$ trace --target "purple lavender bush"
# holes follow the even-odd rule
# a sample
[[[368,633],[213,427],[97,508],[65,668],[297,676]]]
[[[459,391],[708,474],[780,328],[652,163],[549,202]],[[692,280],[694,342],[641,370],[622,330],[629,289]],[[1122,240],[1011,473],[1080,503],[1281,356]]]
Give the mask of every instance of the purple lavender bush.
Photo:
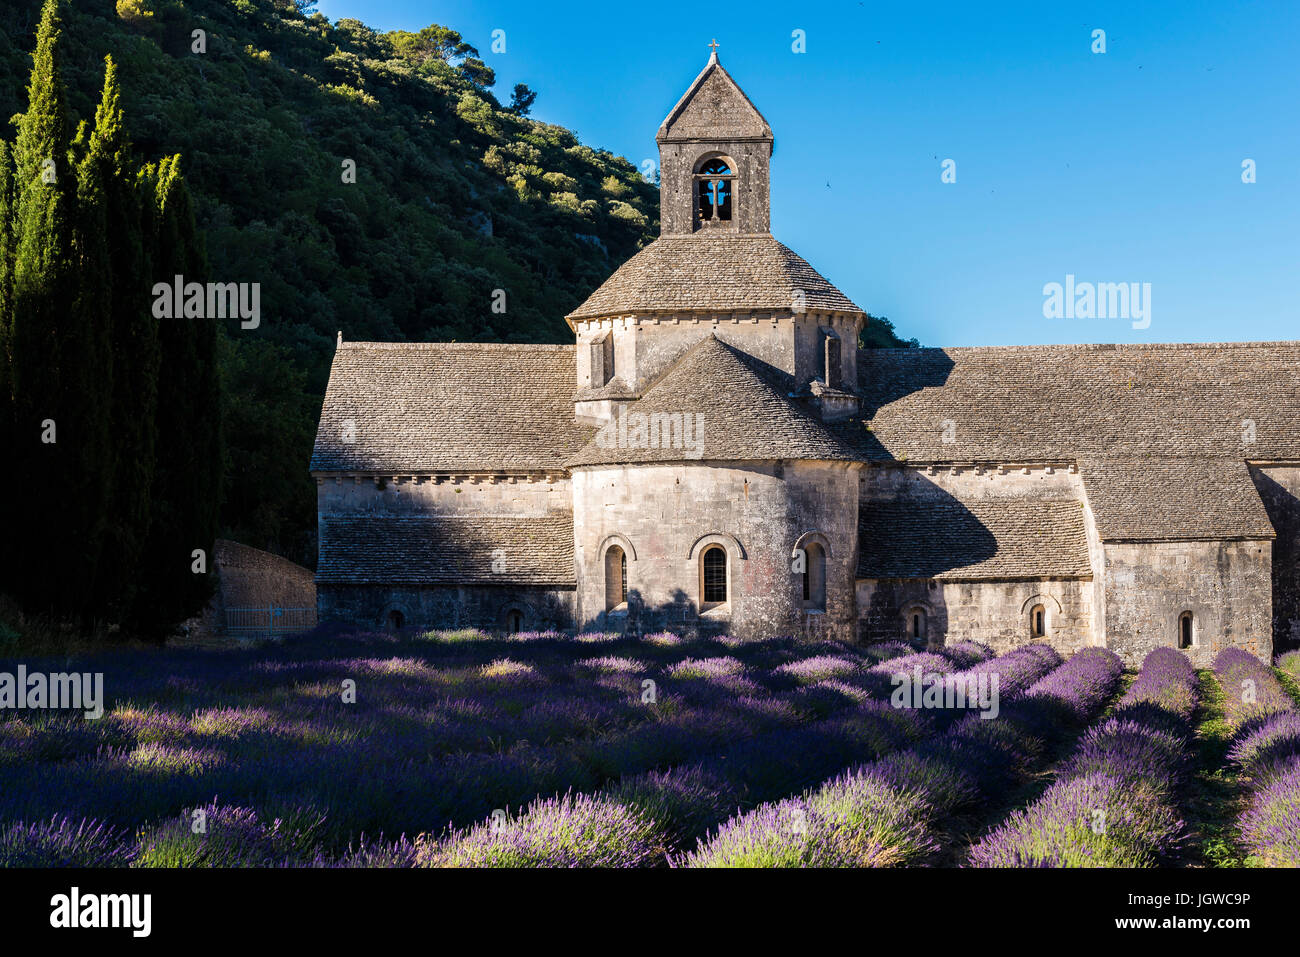
[[[490,820],[426,846],[417,854],[418,865],[432,867],[649,867],[665,860],[668,838],[654,820],[641,809],[597,796],[568,794],[534,802],[518,817],[497,822]]]
[[[1056,781],[1033,806],[1017,811],[970,850],[969,865],[977,867],[1146,867],[1155,866],[1160,856],[1175,847],[1182,831],[1182,824],[1162,797],[1146,785],[1095,773]]]
[[[1256,773],[1270,766],[1300,753],[1300,713],[1292,711],[1278,713],[1251,727],[1246,728],[1234,740],[1228,752],[1228,758],[1249,773]]]
[[[839,678],[851,675],[861,670],[861,661],[843,656],[822,655],[788,663],[773,670],[775,674],[789,676],[800,684],[811,684],[834,678]]]
[[[939,653],[950,660],[957,669],[966,669],[994,657],[994,652],[990,647],[980,642],[967,639],[947,645],[939,649]]]
[[[914,649],[906,642],[894,640],[875,643],[862,649],[862,653],[869,663],[878,663],[912,653]]]
[[[254,809],[219,804],[215,802],[203,808],[186,810],[177,818],[143,830],[139,837],[136,867],[216,867],[271,866],[289,860],[298,861],[298,852],[302,850],[302,836],[294,833],[280,818],[265,823]],[[202,814],[201,828],[196,814]]]
[[[1248,806],[1238,821],[1242,841],[1256,859],[1266,867],[1300,867],[1300,761],[1293,755],[1285,766],[1276,765],[1250,797]]]
[[[1047,699],[1062,712],[1063,716],[1072,721],[1082,721],[1099,710],[1113,693],[1123,670],[1122,660],[1113,651],[1099,647],[1089,647],[1079,651],[1067,662],[1034,683],[1025,693],[1027,699]]]
[[[1238,647],[1229,647],[1218,654],[1212,664],[1224,691],[1225,719],[1231,728],[1238,730],[1252,722],[1259,722],[1277,713],[1291,710],[1295,703],[1286,693],[1270,668],[1248,653]]]
[[[915,792],[904,790],[871,768],[840,776],[809,796],[771,803],[726,822],[712,839],[687,855],[682,863],[689,867],[868,867],[901,866],[921,859],[935,849],[919,811]]]
[[[60,815],[47,820],[29,824],[21,822],[0,826],[0,868],[125,867],[133,865],[137,849],[124,831],[93,820],[83,819],[78,822]]]
[[[629,777],[606,792],[611,801],[637,808],[663,829],[669,848],[685,847],[699,840],[712,828],[735,812],[743,801],[741,791],[713,764],[695,764],[662,771],[653,771]]]

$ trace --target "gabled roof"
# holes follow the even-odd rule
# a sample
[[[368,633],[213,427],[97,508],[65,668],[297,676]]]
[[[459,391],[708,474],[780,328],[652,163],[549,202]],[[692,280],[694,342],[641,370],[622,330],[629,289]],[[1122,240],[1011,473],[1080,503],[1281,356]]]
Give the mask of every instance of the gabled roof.
[[[571,320],[619,315],[763,311],[789,312],[800,304],[806,309],[861,314],[861,309],[793,251],[768,235],[697,235],[660,237],[629,259],[584,302],[566,317]]]
[[[556,470],[590,438],[591,430],[574,425],[575,346],[397,343],[343,343],[335,353],[311,461],[312,472],[504,472]]]
[[[616,423],[617,435],[602,431],[568,463],[572,466],[709,460],[740,461],[791,459],[820,460],[855,460],[859,453],[820,421],[815,411],[790,398],[794,379],[710,335],[692,347],[636,402],[626,407],[626,430]],[[646,432],[643,440],[635,431],[638,422],[666,422],[674,417],[692,426],[684,434]]]
[[[859,563],[856,577],[874,579],[922,578],[952,581],[1091,578],[1082,505],[1077,501],[1023,498],[936,501],[924,496],[881,501],[862,501],[859,513]]]
[[[1109,457],[1084,459],[1078,464],[1100,537],[1104,541],[1222,540],[1227,539],[1273,539],[1274,530],[1247,466],[1241,460],[1222,457],[1129,458]]]
[[[858,370],[873,459],[919,462],[1001,462],[1072,461],[1081,457],[1222,456],[1244,460],[1300,460],[1300,342],[1265,343],[1078,345],[860,351]]]
[[[737,83],[719,63],[714,52],[704,68],[661,124],[656,137],[658,142],[674,139],[708,138],[715,139],[772,138],[771,128],[758,110]]]
[[[316,578],[319,584],[457,584],[562,586],[575,584],[573,515],[565,513],[536,518],[461,517],[358,514],[344,516],[322,515],[320,521],[320,556]]]

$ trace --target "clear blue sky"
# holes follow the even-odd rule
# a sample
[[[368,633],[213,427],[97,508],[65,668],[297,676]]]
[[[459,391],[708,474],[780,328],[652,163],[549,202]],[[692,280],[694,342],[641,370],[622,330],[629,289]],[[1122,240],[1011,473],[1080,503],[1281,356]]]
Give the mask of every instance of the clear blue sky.
[[[710,38],[720,41],[720,58],[775,130],[772,231],[869,312],[893,318],[901,334],[930,345],[1300,339],[1300,4],[1293,2],[942,3],[545,3],[534,0],[323,0],[318,9],[331,19],[352,16],[378,29],[416,29],[434,22],[459,30],[496,71],[502,100],[521,81],[539,92],[534,117],[573,128],[586,144],[613,150],[636,163],[657,158],[654,135],[661,120],[706,62]],[[1126,319],[1045,319],[1043,287],[1069,274],[1081,281],[1151,283],[1151,324],[1139,331]],[[956,184],[940,182],[944,159],[956,161]],[[807,53],[792,53],[792,30],[805,30]],[[506,53],[490,52],[494,29],[506,31]],[[1256,161],[1257,183],[1242,184],[1244,159]],[[1105,29],[1107,53],[1092,53],[1094,29]]]

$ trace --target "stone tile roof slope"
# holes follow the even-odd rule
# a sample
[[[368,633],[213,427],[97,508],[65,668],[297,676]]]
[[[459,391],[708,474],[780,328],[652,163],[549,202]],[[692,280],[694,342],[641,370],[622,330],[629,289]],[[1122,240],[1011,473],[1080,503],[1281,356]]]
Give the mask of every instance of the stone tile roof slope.
[[[311,461],[312,472],[491,472],[560,469],[564,460],[582,448],[593,432],[573,424],[573,396],[576,379],[574,346],[494,344],[344,343],[335,353]],[[355,422],[355,443],[344,442],[346,422]]]
[[[863,311],[794,252],[769,235],[710,235],[662,236],[633,256],[566,318],[570,320],[608,316],[652,313],[790,311],[800,291],[807,309],[854,313]]]
[[[704,68],[663,121],[655,137],[659,143],[672,139],[706,138],[714,141],[733,138],[771,138],[772,132],[768,123],[714,54]]]
[[[857,578],[931,578],[948,581],[962,581],[1091,577],[1082,504],[1076,501],[1020,499],[982,499],[965,502],[912,498],[862,502],[859,513],[860,545]]]
[[[498,518],[355,514],[320,517],[320,558],[316,578],[319,584],[475,584],[567,586],[575,585],[573,515],[559,514],[541,518]],[[504,556],[505,572],[493,572],[495,558]]]
[[[1107,457],[1081,460],[1080,471],[1101,540],[1110,541],[1272,539],[1275,532],[1245,463],[1238,459],[1181,457],[1160,459]]]
[[[734,461],[783,459],[856,460],[861,453],[823,424],[817,414],[789,397],[794,379],[710,335],[692,347],[636,402],[627,407],[628,421],[634,426],[633,413],[679,415],[692,414],[694,427],[685,442],[672,440],[678,435],[660,436],[656,447],[637,447],[637,436],[629,430],[629,440],[610,441],[600,433],[567,464],[574,466],[606,464],[720,460]]]
[[[867,453],[872,459],[951,462],[1072,460],[1082,456],[1225,456],[1243,459],[1300,459],[1300,342],[1271,343],[1083,345],[861,351],[858,364],[864,411],[870,428]],[[955,442],[944,442],[945,419],[953,422]]]

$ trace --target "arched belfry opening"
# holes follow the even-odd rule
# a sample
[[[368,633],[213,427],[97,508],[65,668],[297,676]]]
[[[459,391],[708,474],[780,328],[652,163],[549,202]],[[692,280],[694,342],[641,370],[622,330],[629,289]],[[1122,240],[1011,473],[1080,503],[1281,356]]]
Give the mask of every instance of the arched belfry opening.
[[[706,228],[730,224],[733,220],[736,175],[734,161],[727,157],[718,156],[705,159],[698,163],[694,179],[694,186],[698,223]]]

